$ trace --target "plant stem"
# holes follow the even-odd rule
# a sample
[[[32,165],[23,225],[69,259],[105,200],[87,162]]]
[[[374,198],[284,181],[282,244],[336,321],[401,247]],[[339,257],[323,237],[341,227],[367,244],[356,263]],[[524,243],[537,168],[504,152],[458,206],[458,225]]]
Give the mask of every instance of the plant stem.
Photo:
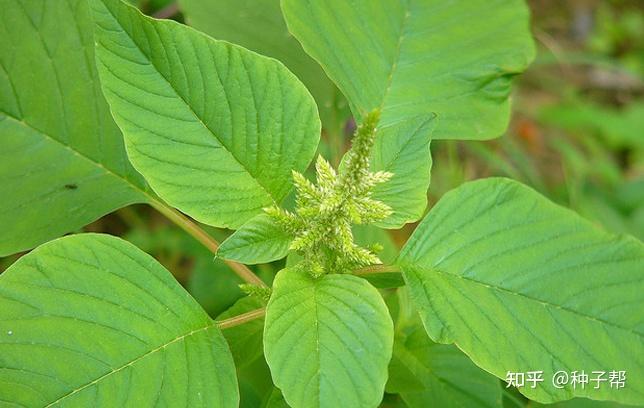
[[[212,237],[191,220],[176,210],[167,206],[156,200],[151,200],[150,205],[188,233],[200,242],[215,255],[219,247],[219,243]],[[266,284],[245,265],[233,261],[222,259],[241,279],[248,283],[262,287],[266,287]]]
[[[400,270],[397,266],[393,265],[389,265],[375,264],[377,265],[372,265],[360,268],[354,271],[354,275],[364,275],[368,274],[381,273],[400,272]]]
[[[263,317],[265,314],[265,308],[260,308],[243,314],[226,319],[215,322],[219,328],[223,330],[229,328]]]

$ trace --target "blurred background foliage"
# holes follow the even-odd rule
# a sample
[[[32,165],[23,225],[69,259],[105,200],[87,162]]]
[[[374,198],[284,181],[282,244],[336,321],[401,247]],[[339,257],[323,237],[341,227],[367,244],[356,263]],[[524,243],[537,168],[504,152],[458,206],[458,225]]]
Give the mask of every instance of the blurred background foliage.
[[[530,185],[554,201],[572,209],[609,231],[630,234],[644,241],[644,0],[531,0],[533,34],[538,48],[538,56],[527,72],[516,79],[513,98],[513,115],[506,133],[500,138],[482,142],[438,141],[431,144],[434,161],[429,197],[431,207],[447,191],[469,180],[495,176],[511,177]],[[276,0],[129,0],[145,13],[160,18],[170,18],[190,24],[216,38],[228,40],[281,60],[305,82],[318,102],[324,128],[319,152],[337,165],[355,127],[345,100],[332,83],[287,32]],[[258,307],[252,300],[242,299],[243,294],[237,285],[242,282],[230,269],[192,238],[150,207],[135,205],[105,216],[83,229],[122,236],[153,256],[166,266],[213,317],[234,315]],[[247,338],[243,351],[233,351],[238,366],[243,407],[280,406],[280,392],[271,385],[268,369],[261,356],[261,324],[244,326],[226,331],[226,337]],[[384,248],[380,258],[390,263],[415,226],[409,225],[401,230],[387,232],[374,228],[356,230],[356,237],[365,244],[379,242]],[[506,407],[540,406],[529,402],[513,390],[508,390],[499,382],[504,391],[503,402]],[[250,267],[269,284],[283,262]],[[578,400],[554,405],[558,407],[610,407],[618,405]],[[382,407],[404,407],[404,402],[396,395],[386,395]],[[394,290],[383,290],[394,313],[399,301]],[[0,259],[0,272],[16,260],[21,254]],[[216,238],[221,241],[231,232],[205,227]]]

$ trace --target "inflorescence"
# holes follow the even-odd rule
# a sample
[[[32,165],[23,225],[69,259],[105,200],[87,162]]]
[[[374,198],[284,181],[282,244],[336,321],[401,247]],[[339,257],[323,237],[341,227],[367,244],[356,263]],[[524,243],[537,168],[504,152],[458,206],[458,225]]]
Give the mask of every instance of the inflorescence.
[[[367,249],[355,244],[351,228],[352,224],[368,224],[387,218],[393,212],[390,207],[372,197],[373,187],[389,180],[393,174],[383,171],[369,172],[369,157],[374,144],[376,133],[376,126],[379,120],[379,111],[374,111],[366,116],[354,135],[351,148],[345,155],[337,173],[326,159],[319,156],[316,163],[317,184],[313,183],[300,173],[292,171],[297,195],[295,212],[291,212],[276,206],[265,209],[266,213],[274,219],[276,223],[295,237],[289,248],[298,252],[303,258],[298,267],[317,277],[327,273],[344,273],[357,268],[381,262],[375,253],[378,249],[374,247]]]

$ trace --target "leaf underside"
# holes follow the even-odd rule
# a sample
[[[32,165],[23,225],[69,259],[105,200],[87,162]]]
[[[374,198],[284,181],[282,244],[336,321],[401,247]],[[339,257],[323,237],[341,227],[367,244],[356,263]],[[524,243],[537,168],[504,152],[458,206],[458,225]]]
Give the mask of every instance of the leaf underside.
[[[41,246],[19,260],[0,276],[0,402],[18,406],[151,406],[157,404],[185,407],[236,407],[239,401],[234,364],[225,340],[213,321],[162,266],[132,245],[118,238],[97,234],[82,234],[61,238]]]

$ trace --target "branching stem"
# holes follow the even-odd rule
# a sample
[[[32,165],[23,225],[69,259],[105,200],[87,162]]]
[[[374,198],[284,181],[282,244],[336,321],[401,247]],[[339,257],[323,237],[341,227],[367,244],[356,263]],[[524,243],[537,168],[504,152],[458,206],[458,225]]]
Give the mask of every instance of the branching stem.
[[[262,308],[250,311],[237,316],[222,320],[216,322],[217,326],[222,330],[243,324],[250,321],[263,317],[265,314],[265,308]]]
[[[176,210],[167,206],[156,200],[151,200],[150,205],[201,243],[213,253],[215,254],[219,247],[219,243],[211,236],[201,228],[194,222]],[[266,284],[245,265],[233,261],[223,260],[238,276],[246,282],[266,288]]]

